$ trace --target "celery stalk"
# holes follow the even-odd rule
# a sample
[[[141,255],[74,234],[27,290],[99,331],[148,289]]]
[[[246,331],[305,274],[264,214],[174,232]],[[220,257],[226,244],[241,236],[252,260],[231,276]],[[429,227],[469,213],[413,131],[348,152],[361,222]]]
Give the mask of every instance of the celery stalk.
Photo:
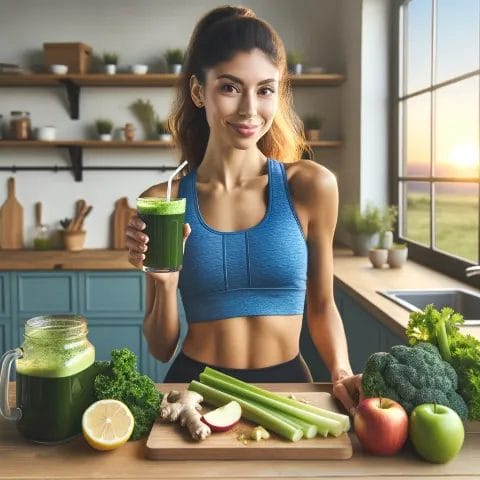
[[[300,409],[296,406],[283,403],[277,399],[273,399],[247,389],[242,386],[231,383],[217,377],[204,373],[200,373],[200,382],[222,391],[227,392],[240,398],[256,402],[271,409],[275,409],[301,419],[305,422],[315,425],[320,432],[327,430],[329,434],[338,437],[343,431],[343,426],[339,421],[321,416],[315,413]]]
[[[233,400],[237,401],[240,405],[242,409],[242,416],[247,419],[262,426],[267,429],[291,441],[297,441],[301,439],[303,435],[302,430],[293,426],[281,418],[276,416],[268,410],[253,404],[244,399],[228,393],[220,391],[212,387],[193,380],[188,387],[189,390],[195,391],[203,396],[205,401],[215,406],[221,406]]]
[[[283,412],[277,410],[269,409],[272,413],[282,419],[296,427],[301,429],[305,438],[308,439],[314,438],[317,434],[326,437],[328,433],[328,429],[321,431],[318,430],[318,426],[304,421],[297,417],[292,416]],[[255,405],[260,405],[259,403]]]
[[[255,386],[249,383],[240,380],[236,378],[225,374],[210,367],[205,367],[204,373],[218,378],[235,385],[240,386],[249,391],[254,392],[268,398],[276,400],[289,405],[295,406],[300,409],[331,419],[339,421],[343,426],[343,431],[346,432],[350,429],[350,418],[346,415],[342,414],[301,402],[283,396]]]

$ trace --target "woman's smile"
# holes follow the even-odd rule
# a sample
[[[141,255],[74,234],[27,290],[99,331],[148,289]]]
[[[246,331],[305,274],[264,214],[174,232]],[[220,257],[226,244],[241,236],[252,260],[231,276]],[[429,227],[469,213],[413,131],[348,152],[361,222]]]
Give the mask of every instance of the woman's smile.
[[[250,137],[255,135],[259,129],[258,125],[245,124],[241,123],[235,123],[227,122],[228,125],[236,132],[240,135],[244,137]]]

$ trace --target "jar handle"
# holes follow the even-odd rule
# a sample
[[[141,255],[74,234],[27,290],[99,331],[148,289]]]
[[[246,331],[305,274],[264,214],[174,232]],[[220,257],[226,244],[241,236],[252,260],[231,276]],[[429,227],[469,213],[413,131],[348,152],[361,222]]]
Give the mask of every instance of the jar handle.
[[[14,360],[23,357],[23,352],[21,348],[16,348],[16,349],[5,352],[0,361],[0,414],[7,419],[15,421],[21,419],[22,412],[20,408],[16,407],[12,409],[10,408],[8,400],[8,390],[11,367]]]

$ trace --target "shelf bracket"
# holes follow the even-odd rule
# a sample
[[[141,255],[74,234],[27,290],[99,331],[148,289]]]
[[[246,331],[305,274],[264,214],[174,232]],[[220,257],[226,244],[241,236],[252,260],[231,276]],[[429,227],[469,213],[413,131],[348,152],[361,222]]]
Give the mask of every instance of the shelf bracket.
[[[70,80],[66,79],[67,80],[61,80],[62,84],[66,87],[67,96],[70,109],[70,117],[75,120],[79,119],[79,109],[80,91],[80,87]]]
[[[82,181],[83,177],[83,152],[82,147],[78,146],[67,146],[70,157],[73,172],[75,181]]]

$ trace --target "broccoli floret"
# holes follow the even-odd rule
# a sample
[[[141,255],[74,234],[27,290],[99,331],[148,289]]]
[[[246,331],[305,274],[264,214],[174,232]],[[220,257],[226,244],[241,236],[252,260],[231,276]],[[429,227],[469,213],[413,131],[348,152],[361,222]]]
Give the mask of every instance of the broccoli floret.
[[[389,353],[383,352],[372,354],[368,360],[363,374],[362,385],[365,396],[370,397],[383,396],[398,401],[409,414],[418,405],[425,403],[438,403],[449,407],[456,411],[463,420],[467,417],[467,405],[456,391],[457,385],[457,376],[454,369],[447,362],[443,361],[438,349],[434,345],[421,342],[412,347],[400,345],[392,347]]]
[[[158,414],[161,399],[161,395],[152,379],[145,375],[141,375],[137,369],[136,355],[126,348],[112,350],[111,354],[112,360],[108,362],[96,362],[98,373],[94,381],[97,400],[104,399],[114,399],[119,400],[126,404],[134,417],[135,423],[131,440],[137,440],[148,433]]]

